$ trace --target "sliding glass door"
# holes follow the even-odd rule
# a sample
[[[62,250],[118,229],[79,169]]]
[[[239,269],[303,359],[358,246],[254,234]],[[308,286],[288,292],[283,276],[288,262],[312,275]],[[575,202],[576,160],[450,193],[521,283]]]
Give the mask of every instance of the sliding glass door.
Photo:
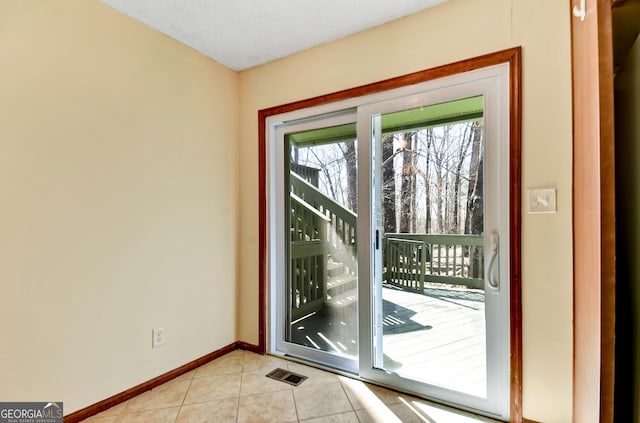
[[[509,183],[509,104],[508,65],[503,65],[412,86],[328,107],[279,116],[271,128],[270,210],[272,338],[271,352],[288,355],[345,371],[370,381],[499,418],[509,418],[510,366]]]

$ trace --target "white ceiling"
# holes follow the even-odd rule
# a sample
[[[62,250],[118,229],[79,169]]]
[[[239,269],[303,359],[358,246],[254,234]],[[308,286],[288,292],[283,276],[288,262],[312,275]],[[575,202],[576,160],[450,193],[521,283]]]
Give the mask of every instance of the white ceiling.
[[[433,6],[447,0],[101,0],[106,4],[197,50],[234,70],[242,70],[274,60],[399,18]]]

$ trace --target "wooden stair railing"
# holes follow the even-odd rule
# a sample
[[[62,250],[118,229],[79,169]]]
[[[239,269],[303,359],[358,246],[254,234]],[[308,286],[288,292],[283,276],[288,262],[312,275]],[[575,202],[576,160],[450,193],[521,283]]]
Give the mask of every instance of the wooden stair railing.
[[[292,319],[296,319],[338,301],[340,306],[349,305],[351,297],[347,289],[355,291],[356,257],[356,233],[357,215],[326,196],[304,178],[290,171],[291,224],[290,281]],[[332,286],[328,287],[328,281]]]
[[[327,263],[327,247],[326,238],[327,228],[330,220],[295,194],[291,194],[291,213],[290,217],[291,225],[290,276],[291,302],[290,306],[292,314],[294,320],[311,312],[319,310],[323,307],[326,297]]]
[[[291,193],[297,196],[330,220],[329,227],[326,240],[329,248],[329,253],[346,266],[351,271],[355,273],[356,269],[356,246],[357,238],[356,233],[357,215],[330,198],[326,196],[315,187],[294,172],[290,172]]]

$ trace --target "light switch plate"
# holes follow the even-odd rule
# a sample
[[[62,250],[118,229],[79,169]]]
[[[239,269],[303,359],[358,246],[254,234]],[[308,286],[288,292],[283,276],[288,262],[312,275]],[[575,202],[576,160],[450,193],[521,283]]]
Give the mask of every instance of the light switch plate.
[[[556,188],[546,188],[544,189],[528,189],[528,213],[532,214],[541,213],[553,213],[557,212],[556,199]]]

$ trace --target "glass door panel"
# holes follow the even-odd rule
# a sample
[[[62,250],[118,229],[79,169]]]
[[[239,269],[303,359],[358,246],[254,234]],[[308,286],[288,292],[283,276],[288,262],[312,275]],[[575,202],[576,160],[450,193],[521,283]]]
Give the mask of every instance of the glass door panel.
[[[285,162],[285,230],[286,277],[284,289],[286,309],[284,333],[284,343],[288,345],[287,352],[335,366],[346,361],[354,364],[349,367],[355,371],[358,352],[357,240],[356,229],[358,203],[357,188],[357,151],[355,122],[332,126],[323,126],[301,131],[294,130],[283,135]]]
[[[499,112],[507,113],[492,80],[477,80],[464,84],[444,87],[367,105],[358,109],[358,130],[368,138],[363,143],[361,168],[368,167],[369,181],[360,185],[370,190],[367,198],[368,212],[361,206],[360,231],[370,239],[371,251],[361,254],[361,324],[360,375],[366,379],[500,418],[509,418],[509,296],[507,267],[508,257],[508,153],[508,123]]]
[[[403,377],[480,397],[486,397],[487,378],[485,332],[483,206],[483,100],[482,96],[379,115],[372,118],[379,129],[374,140],[377,151],[375,167],[380,180],[376,188],[374,204],[380,243],[376,283],[379,301],[375,302],[379,342],[374,363],[376,367]]]

